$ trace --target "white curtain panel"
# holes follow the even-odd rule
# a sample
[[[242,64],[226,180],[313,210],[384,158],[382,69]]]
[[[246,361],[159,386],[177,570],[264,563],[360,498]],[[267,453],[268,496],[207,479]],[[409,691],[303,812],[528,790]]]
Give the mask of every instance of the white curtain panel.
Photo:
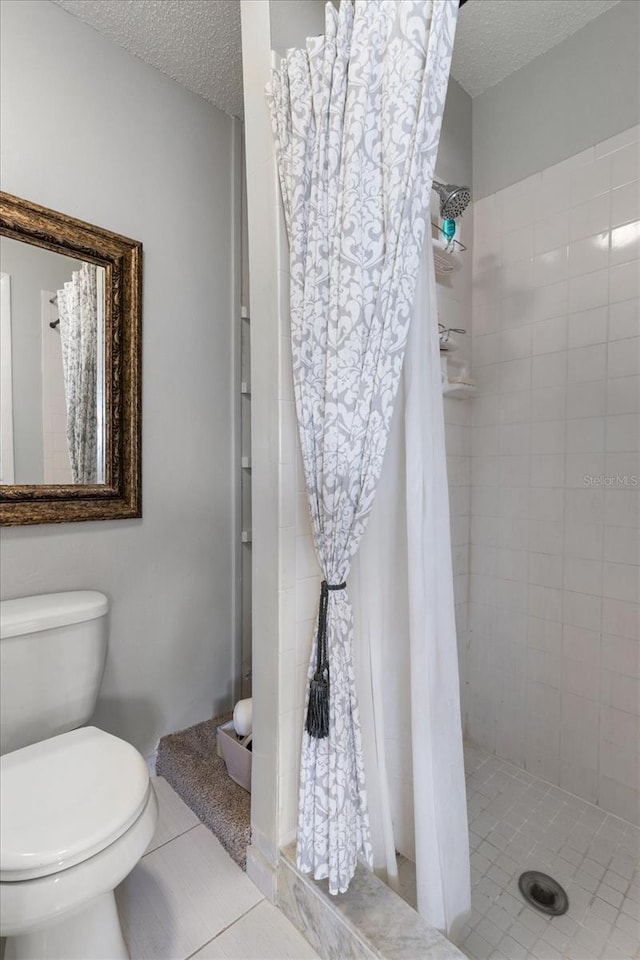
[[[67,420],[67,441],[72,474],[74,483],[89,484],[97,482],[97,341],[98,333],[97,310],[97,267],[93,264],[83,262],[80,269],[72,274],[72,278],[57,294],[63,364]]]
[[[404,465],[405,445],[403,390],[401,384],[393,415],[382,472],[377,486],[375,502],[357,555],[353,561],[349,582],[354,620],[354,663],[361,718],[365,773],[367,782],[374,871],[393,888],[400,891],[396,851],[415,861],[413,792],[411,762],[412,748],[411,733],[408,562]]]
[[[418,910],[440,929],[454,936],[470,911],[470,867],[451,547],[450,522],[436,292],[432,245],[428,244],[417,286],[404,373],[405,447],[411,684],[411,715],[417,891]]]
[[[396,849],[416,863],[417,910],[434,926],[453,937],[470,910],[470,870],[449,521],[449,512],[435,280],[431,245],[425,244],[423,263],[418,280],[402,378],[384,464],[371,517],[350,577],[354,610],[356,678],[361,692],[363,727],[365,770],[369,785],[374,862],[379,872],[397,883]]]
[[[345,581],[373,504],[402,366],[422,248],[429,219],[429,201],[449,72],[458,0],[359,0],[341,3],[339,13],[327,3],[325,35],[307,41],[306,50],[290,50],[271,80],[272,119],[290,250],[290,301],[294,387],[300,438],[316,552],[326,583],[337,588]],[[297,852],[299,869],[328,880],[331,894],[346,891],[360,855],[370,865],[372,858],[359,717],[352,659],[353,622],[347,591],[334,589],[327,597],[326,636],[330,684],[328,736],[303,734]],[[317,675],[317,639],[308,671],[310,681]]]

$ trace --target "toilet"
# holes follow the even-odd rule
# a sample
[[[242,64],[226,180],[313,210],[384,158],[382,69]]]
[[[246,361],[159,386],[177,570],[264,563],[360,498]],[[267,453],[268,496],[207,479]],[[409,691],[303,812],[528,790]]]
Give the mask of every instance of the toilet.
[[[120,927],[113,890],[139,862],[153,836],[159,810],[145,761],[131,744],[86,723],[94,712],[106,657],[108,599],[97,591],[73,591],[0,602],[0,936],[7,938],[4,960],[125,960],[129,957]]]

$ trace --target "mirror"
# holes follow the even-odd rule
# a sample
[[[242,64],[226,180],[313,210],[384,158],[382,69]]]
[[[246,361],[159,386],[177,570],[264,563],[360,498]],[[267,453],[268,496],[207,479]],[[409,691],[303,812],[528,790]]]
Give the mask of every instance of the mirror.
[[[6,525],[140,516],[140,364],[141,244],[12,196],[0,192],[0,521]]]

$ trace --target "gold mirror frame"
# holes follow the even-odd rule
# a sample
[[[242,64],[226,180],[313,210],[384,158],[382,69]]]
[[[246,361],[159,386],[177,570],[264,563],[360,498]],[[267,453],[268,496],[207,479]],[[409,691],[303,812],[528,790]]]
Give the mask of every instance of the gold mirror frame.
[[[141,317],[142,291],[142,245],[143,244],[0,191],[0,234],[7,237],[101,266],[105,271],[104,350],[105,422],[105,483],[81,485],[0,485],[0,525],[17,525],[131,518],[141,517]]]

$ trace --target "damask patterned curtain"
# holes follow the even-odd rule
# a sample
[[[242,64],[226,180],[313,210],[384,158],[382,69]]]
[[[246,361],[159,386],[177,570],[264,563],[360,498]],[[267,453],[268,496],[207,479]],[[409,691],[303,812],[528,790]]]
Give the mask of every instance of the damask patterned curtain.
[[[67,419],[67,441],[72,474],[74,483],[88,484],[97,482],[97,382],[96,378],[98,322],[97,311],[97,281],[95,264],[83,262],[80,270],[73,273],[72,278],[57,294],[63,364]]]
[[[325,35],[307,41],[306,49],[290,50],[271,80],[270,104],[290,250],[290,311],[296,409],[316,553],[324,576],[318,629],[309,670],[310,692],[302,750],[297,856],[299,869],[328,880],[331,894],[347,890],[359,856],[372,863],[359,718],[352,660],[353,621],[345,583],[375,497],[402,365],[422,247],[429,221],[430,194],[449,73],[458,0],[342,0],[339,13],[327,3]]]

